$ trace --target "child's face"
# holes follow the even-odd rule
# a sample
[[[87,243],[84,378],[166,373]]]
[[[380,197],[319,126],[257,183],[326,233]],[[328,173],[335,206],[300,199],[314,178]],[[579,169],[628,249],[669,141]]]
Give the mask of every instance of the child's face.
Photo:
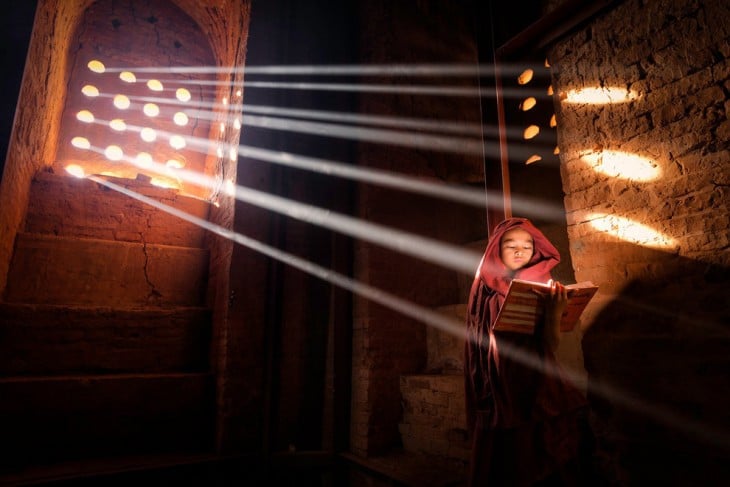
[[[507,232],[502,236],[500,248],[500,256],[502,261],[509,270],[515,271],[525,266],[530,260],[534,251],[532,236],[526,231],[518,228]]]

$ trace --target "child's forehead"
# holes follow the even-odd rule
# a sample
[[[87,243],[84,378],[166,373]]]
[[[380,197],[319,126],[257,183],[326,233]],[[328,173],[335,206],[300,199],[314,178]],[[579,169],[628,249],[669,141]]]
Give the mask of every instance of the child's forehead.
[[[524,241],[533,242],[533,238],[531,234],[525,230],[517,228],[507,231],[502,237],[501,242],[503,243],[513,241]]]

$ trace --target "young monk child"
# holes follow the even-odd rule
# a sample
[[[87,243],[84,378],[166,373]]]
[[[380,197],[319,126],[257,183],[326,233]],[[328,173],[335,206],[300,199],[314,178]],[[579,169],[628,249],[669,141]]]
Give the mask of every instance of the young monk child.
[[[550,272],[560,261],[559,252],[529,220],[522,218],[509,218],[498,225],[489,240],[470,292],[466,321],[465,372],[468,427],[473,440],[469,479],[470,486],[583,485],[587,474],[581,454],[585,451],[586,439],[585,417],[586,399],[566,378],[554,357],[558,345],[560,317],[567,303],[567,295],[563,284],[552,281]],[[545,308],[544,319],[532,334],[495,332],[492,327],[513,278],[551,283],[550,295],[544,296]]]

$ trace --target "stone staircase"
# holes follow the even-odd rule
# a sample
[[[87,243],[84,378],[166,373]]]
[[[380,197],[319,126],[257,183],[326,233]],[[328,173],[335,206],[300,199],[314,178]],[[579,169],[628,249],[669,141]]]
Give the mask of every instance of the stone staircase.
[[[468,463],[471,448],[466,429],[465,398],[463,368],[464,341],[462,337],[430,326],[427,331],[427,365],[425,373],[401,376],[400,387],[403,404],[403,419],[399,425],[404,451],[416,454],[427,455],[458,468]],[[464,298],[464,302],[440,307],[435,310],[449,317],[459,323],[465,324],[466,302],[472,282],[472,276],[457,275],[458,295]],[[482,252],[486,246],[486,239],[466,244],[467,249],[477,252]]]
[[[6,288],[0,309],[0,479],[45,466],[66,462],[75,463],[122,456],[188,454],[213,450],[215,407],[214,383],[210,372],[211,312],[205,305],[209,253],[204,247],[203,230],[92,181],[40,172],[33,181],[24,229],[17,235]],[[154,187],[143,181],[114,179],[115,183],[204,219],[209,212],[208,202],[179,195],[176,191]]]

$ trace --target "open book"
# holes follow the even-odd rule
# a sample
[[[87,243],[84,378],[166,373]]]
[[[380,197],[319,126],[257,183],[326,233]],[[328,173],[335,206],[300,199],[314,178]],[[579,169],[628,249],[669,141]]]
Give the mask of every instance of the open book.
[[[536,324],[541,320],[545,310],[544,296],[549,296],[550,288],[548,284],[517,279],[513,279],[509,288],[504,302],[495,321],[493,329],[497,331],[507,331],[532,334]],[[561,331],[571,331],[588,303],[596,293],[598,286],[588,281],[564,286],[568,289],[568,303],[562,317],[560,325]]]

